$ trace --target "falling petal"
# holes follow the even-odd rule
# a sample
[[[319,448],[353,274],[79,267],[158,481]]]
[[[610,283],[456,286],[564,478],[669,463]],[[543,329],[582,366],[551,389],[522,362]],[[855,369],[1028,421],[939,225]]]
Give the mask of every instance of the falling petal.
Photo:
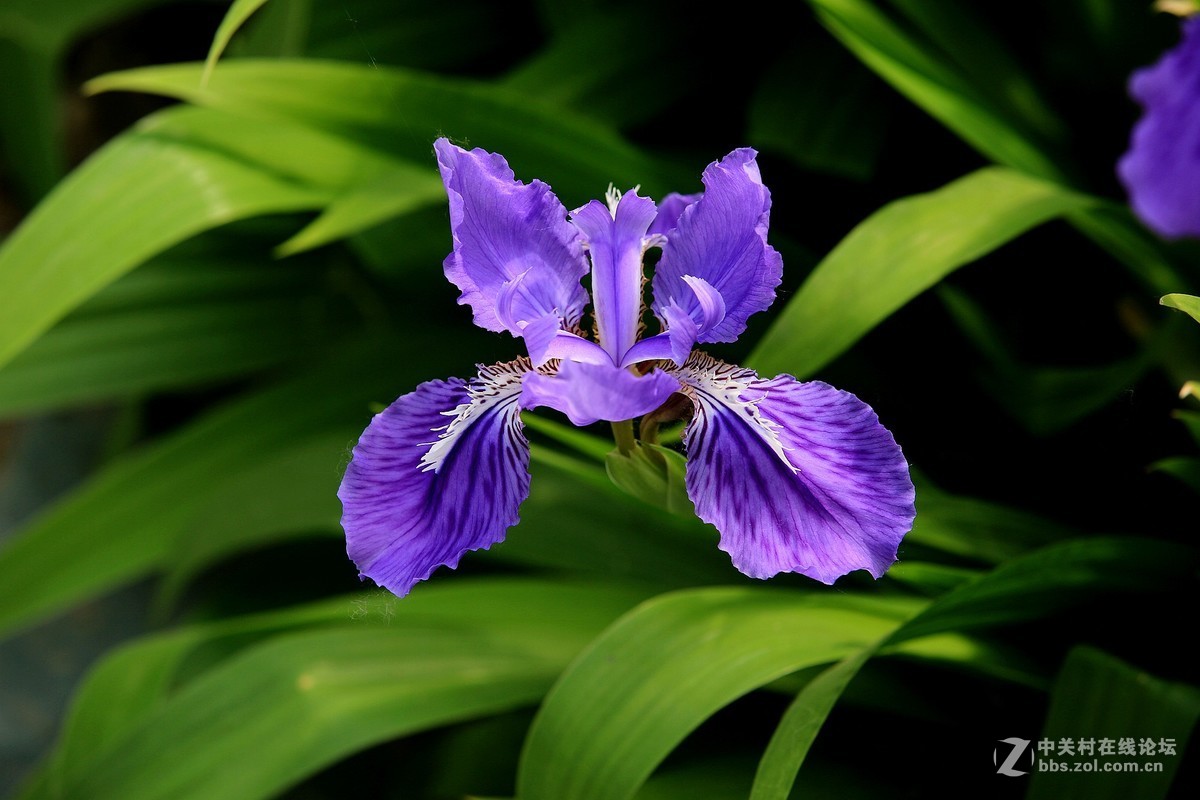
[[[753,578],[767,578],[781,572],[798,572],[828,584],[854,570],[865,569],[878,579],[896,559],[898,544],[914,522],[914,490],[906,461],[890,432],[880,424],[873,410],[851,394],[818,382],[800,382],[786,374],[766,381],[754,373],[696,353],[677,374],[693,396],[695,415],[684,434],[688,453],[687,488],[698,515],[721,531],[720,547],[731,555],[735,567]]]
[[[518,404],[522,379],[530,364],[522,360],[486,368],[470,383],[457,379],[425,382],[375,416],[358,441],[339,490],[349,555],[361,573],[401,597],[440,566],[456,567],[463,553],[486,548],[503,539],[507,529],[518,521],[518,508],[529,492],[529,448],[522,431]]]

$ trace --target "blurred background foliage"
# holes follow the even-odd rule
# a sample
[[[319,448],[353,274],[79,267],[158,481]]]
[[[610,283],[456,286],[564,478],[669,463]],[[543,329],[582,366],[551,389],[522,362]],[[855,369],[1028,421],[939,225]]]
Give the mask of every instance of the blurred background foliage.
[[[0,7],[0,665],[0,790],[24,799],[519,797],[523,798],[1048,797],[1194,797],[1200,776],[1189,738],[1200,710],[1195,663],[1184,655],[1196,608],[1200,414],[1177,388],[1200,375],[1200,328],[1157,298],[1200,290],[1200,249],[1156,240],[1129,215],[1112,171],[1138,111],[1124,94],[1127,75],[1176,41],[1178,22],[1137,3],[1096,0],[968,5],[945,0],[812,0],[798,7],[730,6],[715,14],[684,3],[283,0],[226,3],[161,0],[5,0]],[[737,146],[755,146],[774,201],[771,236],[787,264],[777,306],[723,354],[766,372],[822,377],[872,403],[917,471],[919,516],[894,569],[876,584],[854,574],[831,589],[791,575],[756,583],[732,570],[708,526],[622,493],[604,474],[605,437],[532,420],[534,490],[507,542],[420,586],[405,601],[359,584],[342,548],[335,491],[351,445],[373,412],[419,382],[515,355],[518,343],[474,329],[439,268],[451,238],[430,144],[438,134],[506,155],[520,178],[547,180],[570,209],[616,186],[695,192],[702,167]],[[997,740],[1009,737],[1173,737],[1163,773],[996,775]],[[201,64],[214,40],[229,47],[209,75]]]

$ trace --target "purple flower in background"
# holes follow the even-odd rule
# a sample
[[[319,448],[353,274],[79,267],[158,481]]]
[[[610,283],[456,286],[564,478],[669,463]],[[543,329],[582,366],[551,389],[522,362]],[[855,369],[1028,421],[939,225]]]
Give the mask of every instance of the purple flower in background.
[[[1130,147],[1118,163],[1118,175],[1128,192],[1133,209],[1146,225],[1164,237],[1200,236],[1200,16],[1183,21],[1181,42],[1163,55],[1157,63],[1133,73],[1129,85],[1130,93],[1145,111],[1133,130]]]
[[[670,195],[658,205],[634,191],[610,194],[569,213],[544,182],[520,183],[502,157],[478,149],[466,152],[441,138],[434,144],[449,200],[453,250],[445,262],[445,274],[462,292],[459,303],[471,305],[477,326],[523,338],[529,357],[483,368],[474,379],[425,382],[374,417],[355,448],[340,489],[349,554],[363,575],[401,596],[443,564],[454,568],[463,554],[501,541],[529,490],[529,451],[519,411],[544,405],[562,412],[577,426],[605,420],[630,427],[628,420],[643,416],[643,432],[682,409],[688,412],[686,488],[698,515],[721,531],[720,545],[740,571],[760,579],[791,570],[827,583],[860,568],[879,578],[896,559],[898,544],[914,520],[914,490],[901,449],[867,404],[822,382],[800,382],[787,374],[768,379],[693,350],[695,343],[732,342],[745,330],[748,317],[770,306],[781,278],[782,258],[766,241],[770,204],[752,149],[739,149],[705,169],[703,195]],[[643,256],[654,246],[662,250],[652,281],[653,311],[663,332],[643,338]],[[594,342],[579,326],[590,297],[580,283],[590,267]]]

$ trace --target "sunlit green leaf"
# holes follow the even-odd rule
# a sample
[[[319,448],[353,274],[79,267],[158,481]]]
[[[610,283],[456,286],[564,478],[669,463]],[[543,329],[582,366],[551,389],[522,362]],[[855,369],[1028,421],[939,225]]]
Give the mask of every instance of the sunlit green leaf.
[[[1056,179],[1061,175],[1058,166],[1021,131],[1016,125],[949,62],[910,37],[868,0],[810,0],[823,24],[854,54],[903,93],[995,161],[1042,178]]]
[[[394,616],[394,599],[384,593],[331,600],[291,609],[197,625],[138,639],[111,652],[91,670],[74,695],[69,713],[54,750],[23,798],[62,797],[66,786],[78,780],[89,764],[157,709],[178,687],[200,650],[221,644],[229,656],[265,636],[294,629],[344,623],[349,617],[364,625],[385,624]],[[457,590],[471,592],[476,588],[468,583]]]
[[[690,191],[697,180],[690,169],[682,174],[664,162],[639,153],[597,121],[490,85],[396,69],[300,60],[257,61],[239,60],[222,65],[205,89],[199,89],[197,65],[151,67],[106,75],[88,83],[89,91],[129,90],[164,94],[194,103],[274,120],[289,119],[350,137],[404,160],[432,162],[432,142],[442,134],[462,143],[504,154],[520,178],[537,177],[552,185],[568,207],[600,194],[610,181],[619,185],[640,185],[653,197],[672,190]]]
[[[365,404],[374,396],[394,397],[396,384],[404,375],[384,376],[372,367],[385,355],[368,352],[355,357],[346,352],[333,364],[221,408],[150,447],[111,464],[68,497],[38,517],[0,549],[0,582],[9,589],[0,596],[0,631],[6,632],[158,568],[184,524],[211,492],[235,475],[275,456],[278,449],[310,436],[341,430],[349,444],[367,420]],[[413,370],[409,377],[414,382],[421,364],[416,353],[404,358]]]
[[[851,680],[875,652],[875,647],[869,646],[861,649],[821,673],[803,689],[784,714],[764,753],[754,780],[750,800],[785,800],[790,793],[804,757],[823,725],[826,718]]]
[[[385,220],[422,207],[445,202],[445,189],[432,165],[424,169],[409,167],[398,163],[379,176],[365,180],[334,199],[317,219],[278,247],[279,255],[289,255],[329,243],[366,229]]]
[[[839,659],[884,635],[920,604],[897,600],[891,605],[847,596],[822,596],[725,588],[676,593],[650,601],[606,631],[562,677],[542,706],[528,737],[518,778],[518,793],[524,800],[590,798],[630,798],[672,748],[710,714],[747,692],[798,669]]]
[[[205,61],[204,67],[200,80],[201,85],[207,85],[218,60],[239,28],[257,11],[266,4],[267,0],[234,0],[217,30]]]
[[[1186,313],[1194,319],[1200,322],[1200,297],[1183,294],[1175,293],[1163,296],[1160,301],[1162,305],[1180,310]]]
[[[939,24],[937,17],[945,12],[956,18],[964,15],[949,4],[938,4],[934,13],[924,3],[903,1],[897,3],[958,56],[951,58],[907,32],[881,12],[871,0],[810,0],[825,26],[865,64],[917,105],[993,161],[1051,181],[1066,183],[1061,154],[1055,156],[1018,124],[1023,119],[1049,132],[1058,127],[1037,98],[1018,83],[997,85],[991,77],[996,74],[995,63],[985,54],[996,45],[972,49],[969,34]],[[1070,222],[1128,266],[1145,285],[1161,293],[1175,291],[1181,284],[1175,269],[1164,255],[1161,244],[1134,221],[1127,208],[1112,202],[1097,203],[1094,207],[1070,214]],[[985,85],[992,85],[992,96],[1009,97],[998,105],[980,85],[981,76]],[[975,65],[964,71],[959,64]],[[968,41],[952,41],[965,35]]]
[[[381,623],[349,621],[334,627],[278,636],[222,662],[158,704],[75,769],[67,769],[65,795],[127,800],[159,798],[264,798],[346,754],[413,731],[533,703],[588,638],[644,594],[619,586],[579,587],[506,582],[474,585],[395,607],[396,614]]]
[[[1007,48],[1007,42],[978,18],[980,9],[949,0],[888,0],[930,41],[925,50],[941,49],[946,55],[948,62],[961,71],[972,87],[1002,111],[1005,118],[1051,141],[1061,143],[1066,133],[1064,124],[1041,93],[1038,86]]]
[[[964,583],[918,612],[911,619],[899,623],[887,636],[848,655],[845,659],[821,673],[802,689],[785,714],[762,758],[752,796],[754,800],[785,799],[805,758],[833,705],[864,664],[881,648],[886,647],[892,652],[920,652],[927,644],[935,647],[926,654],[979,664],[985,671],[1000,663],[993,653],[974,651],[971,640],[944,636],[945,632],[1041,617],[1050,612],[1076,604],[1089,595],[1115,591],[1153,592],[1190,572],[1199,562],[1197,554],[1173,544],[1125,539],[1092,539],[1051,546]]]
[[[160,252],[200,232],[239,219],[257,215],[319,207],[327,198],[319,191],[256,168],[211,148],[199,147],[179,136],[184,118],[170,111],[145,122],[136,130],[112,142],[74,172],[34,211],[0,249],[0,296],[5,297],[5,312],[0,318],[0,364],[5,363],[78,304],[127,271]]]
[[[991,168],[977,171],[934,192],[893,202],[856,227],[818,266],[776,320],[750,357],[751,365],[766,375],[784,371],[801,377],[822,368],[898,308],[960,266],[967,264],[1036,226],[1061,215],[1088,206],[1088,198],[1010,170]]]

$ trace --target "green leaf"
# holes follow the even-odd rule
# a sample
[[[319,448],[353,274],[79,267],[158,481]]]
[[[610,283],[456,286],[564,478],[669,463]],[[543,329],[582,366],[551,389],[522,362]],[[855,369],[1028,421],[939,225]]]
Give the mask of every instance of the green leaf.
[[[1177,293],[1164,295],[1160,300],[1160,303],[1165,306],[1185,312],[1195,320],[1200,322],[1200,297]]]
[[[690,515],[684,517],[640,502],[613,486],[602,467],[574,461],[567,467],[551,457],[552,451],[534,446],[531,495],[521,506],[521,521],[502,543],[479,557],[575,574],[610,577],[618,576],[665,588],[711,584],[729,580],[737,575],[727,555],[718,550],[716,530]]]
[[[1037,127],[1056,138],[1058,124],[1020,78],[1014,83],[1012,70],[996,68],[994,43],[979,45],[983,32],[976,35],[954,23],[948,24],[938,16],[960,17],[964,14],[948,3],[933,6],[909,0],[894,0],[940,44],[948,46],[955,56],[939,53],[940,48],[909,34],[878,10],[870,0],[810,0],[823,24],[866,65],[917,105],[991,160],[1040,178],[1067,183],[1058,165],[1065,162],[1062,153],[1053,154],[1029,132]],[[1091,209],[1077,209],[1069,215],[1072,224],[1125,264],[1144,285],[1163,294],[1184,285],[1161,244],[1134,220],[1128,208],[1114,202],[1097,200]],[[998,85],[993,77],[999,72],[1010,72]]]
[[[1152,592],[1186,578],[1200,562],[1196,551],[1166,542],[1116,538],[1073,541],[1048,547],[964,583],[897,625],[891,633],[853,653],[806,684],[785,714],[761,760],[752,799],[785,798],[819,730],[843,691],[865,663],[882,647],[892,654],[904,652],[960,661],[994,674],[1027,682],[1024,668],[1006,674],[1000,658],[964,637],[945,637],[948,632],[1045,617],[1049,613],[1083,602],[1092,595],[1115,591]]]
[[[762,756],[750,795],[750,800],[786,800],[790,793],[804,758],[832,709],[849,683],[877,649],[876,645],[860,649],[822,672],[803,689],[786,711]]]
[[[820,20],[848,49],[902,93],[994,161],[1044,179],[1058,180],[1061,174],[1054,160],[1043,152],[1009,114],[1010,109],[1000,108],[971,82],[979,76],[966,76],[951,62],[937,53],[937,49],[911,37],[867,0],[810,0]]]
[[[944,594],[980,576],[980,570],[960,567],[954,567],[928,562],[906,560],[895,564],[887,571],[888,578],[899,582],[929,596],[936,596]]]
[[[290,255],[320,246],[362,231],[388,219],[425,207],[445,203],[445,189],[434,168],[412,168],[398,163],[382,174],[356,185],[334,199],[317,219],[278,247],[277,253],[282,256]]]
[[[1200,716],[1200,690],[1193,686],[1161,680],[1092,647],[1077,647],[1070,652],[1053,689],[1042,737],[1057,743],[1060,739],[1115,738],[1152,739],[1156,745],[1162,739],[1174,740],[1176,755],[1095,756],[1102,766],[1098,771],[1068,772],[1075,765],[1093,760],[1087,756],[1039,755],[1029,783],[1028,800],[1073,800],[1077,798],[1138,798],[1144,800],[1166,798],[1187,747],[1189,737]],[[1145,767],[1152,763],[1161,764],[1162,770],[1103,771],[1106,762],[1136,762]],[[1061,772],[1042,769],[1047,762],[1063,762],[1068,766]]]
[[[640,184],[651,195],[660,196],[671,190],[686,190],[697,181],[693,172],[673,170],[664,161],[638,152],[598,121],[490,84],[437,77],[399,69],[299,60],[238,60],[224,64],[204,90],[199,88],[197,66],[188,64],[145,68],[106,75],[89,82],[88,91],[132,90],[160,94],[272,121],[290,120],[345,136],[406,161],[432,164],[432,143],[440,134],[505,155],[518,176],[526,180],[536,177],[548,182],[568,207],[598,195],[610,181],[618,185]]]
[[[611,627],[571,666],[545,700],[527,740],[518,781],[519,796],[531,800],[542,798],[606,800],[628,799],[679,742],[713,712],[744,693],[798,669],[844,659],[885,640],[890,651],[986,665],[996,658],[961,638],[943,639],[940,634],[1043,617],[1049,612],[1086,602],[1101,592],[1125,591],[1154,592],[1187,578],[1200,562],[1196,550],[1148,539],[1091,539],[1052,545],[965,584],[931,604],[899,597],[873,599],[848,595],[815,595],[757,590],[709,589],[665,595],[641,606]],[[821,682],[819,695],[793,718],[803,720],[825,707],[847,675],[840,671]],[[784,777],[791,767],[775,765],[770,774]]]
[[[1189,434],[1196,443],[1200,446],[1200,412],[1181,410],[1176,410],[1172,416],[1182,422]]]
[[[534,703],[579,648],[606,623],[645,594],[619,586],[582,587],[510,581],[474,585],[471,590],[432,594],[422,602],[397,604],[394,616],[380,624],[344,623],[339,627],[280,635],[228,659],[188,683],[70,773],[65,796],[143,800],[223,797],[238,800],[270,797],[297,780],[359,749],[422,729]]]
[[[73,308],[124,273],[162,251],[198,233],[232,221],[258,215],[319,207],[325,200],[325,194],[248,165],[244,161],[186,140],[187,122],[196,117],[168,111],[144,121],[138,128],[108,144],[62,182],[5,242],[0,252],[0,296],[5,297],[5,312],[0,318],[0,365],[8,361]]]
[[[426,368],[421,354],[345,350],[334,363],[323,365],[300,377],[221,407],[159,442],[112,463],[28,525],[0,549],[0,583],[8,588],[0,597],[0,633],[5,633],[159,568],[186,522],[215,490],[234,477],[274,457],[278,450],[318,434],[333,435],[340,431],[348,444],[354,440],[367,420],[367,404],[372,397],[395,397],[397,385],[414,384]],[[379,374],[378,363],[404,364],[407,370],[385,376]]]
[[[570,574],[616,576],[666,588],[718,582],[733,574],[727,558],[717,551],[708,530],[692,516],[685,519],[650,509],[613,489],[601,469],[587,464],[565,465],[542,447],[532,448],[534,478],[530,496],[521,504],[521,521],[501,544],[472,556],[475,560],[554,570]],[[305,536],[342,536],[340,524],[341,509],[336,492],[351,440],[339,431],[323,437],[310,435],[237,472],[211,489],[204,501],[180,527],[162,564],[167,571],[157,599],[161,610],[174,604],[188,583],[212,564],[249,549]]]
[[[1098,537],[1057,543],[1002,565],[942,597],[906,624],[892,639],[893,643],[928,635],[998,625],[1045,615],[1076,604],[1100,593],[1134,592],[1153,593],[1187,582],[1200,564],[1200,551],[1174,543],[1147,538]]]
[[[335,59],[362,64],[403,66],[422,69],[464,71],[497,56],[506,60],[511,58],[513,34],[519,34],[523,17],[513,14],[510,8],[481,0],[462,0],[453,4],[431,4],[423,0],[356,0],[351,6],[302,0],[275,0],[260,11],[230,45],[229,56],[247,57]]]
[[[712,754],[703,759],[664,769],[650,778],[637,793],[636,800],[686,800],[690,798],[703,798],[707,800],[746,800],[746,788],[753,773],[753,763],[743,757],[719,754]],[[847,797],[840,790],[836,796]]]
[[[785,371],[800,376],[810,375],[846,350],[886,317],[957,268],[976,259],[1034,227],[1070,211],[1087,207],[1090,199],[1007,169],[985,168],[933,192],[893,202],[861,223],[821,262],[777,318],[751,356],[751,365],[766,375]]]
[[[259,9],[266,4],[267,0],[234,0],[224,17],[215,35],[206,58],[200,80],[201,87],[207,85],[218,60],[239,28]]]
[[[70,710],[54,749],[23,798],[62,797],[65,786],[80,779],[93,761],[169,699],[195,665],[202,650],[218,648],[230,655],[274,633],[320,625],[341,624],[351,617],[363,624],[384,624],[395,615],[390,607],[395,599],[381,593],[331,600],[290,609],[196,625],[137,639],[110,652],[89,672],[72,699]],[[476,584],[466,584],[459,591],[477,591]]]
[[[939,49],[945,53],[945,64],[961,74],[975,92],[986,98],[1005,118],[1033,135],[1040,135],[1044,140],[1059,143],[1066,138],[1066,127],[1047,101],[1041,96],[1037,85],[1005,47],[1005,40],[975,17],[977,9],[949,0],[890,0],[891,5],[895,7],[929,39],[925,51]]]
[[[349,330],[344,320],[334,313],[329,298],[322,294],[324,271],[307,264],[277,265],[213,254],[190,258],[168,256],[127,275],[94,296],[0,369],[0,418],[241,376],[259,369],[313,356],[335,336]]]
[[[1160,460],[1152,464],[1149,469],[1167,474],[1184,484],[1194,491],[1200,494],[1200,458],[1194,457],[1179,456]]]
[[[613,483],[624,491],[648,504],[673,513],[691,516],[695,513],[685,486],[686,459],[682,454],[661,446],[636,442],[633,453],[625,454],[616,448],[606,455],[606,470]]]
[[[632,797],[662,759],[709,715],[736,698],[775,679],[802,668],[840,659],[884,635],[920,605],[896,599],[888,605],[850,596],[818,596],[746,589],[717,588],[676,593],[649,601],[608,629],[564,674],[544,702],[527,738],[518,778],[518,795],[525,800],[590,798],[604,800]]]
[[[316,535],[340,536],[341,507],[336,494],[349,443],[344,432],[339,431],[323,436],[306,436],[287,446],[278,447],[266,456],[212,487],[204,502],[182,523],[162,562],[166,572],[157,597],[160,609],[173,605],[188,582],[210,566],[231,555],[287,539]]]
[[[565,425],[535,414],[526,413],[521,416],[524,424],[531,429],[573,449],[597,462],[603,462],[612,448],[612,442],[587,433],[572,425]]]

